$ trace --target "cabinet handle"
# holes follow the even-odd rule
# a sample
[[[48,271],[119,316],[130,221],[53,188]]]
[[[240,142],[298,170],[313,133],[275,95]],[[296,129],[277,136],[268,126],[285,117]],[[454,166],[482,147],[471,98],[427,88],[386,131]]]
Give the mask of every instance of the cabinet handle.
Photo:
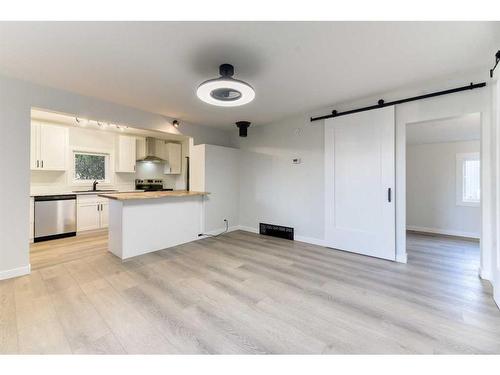
[[[99,205],[100,207],[99,203],[96,208],[97,208],[97,211],[99,211]]]
[[[41,168],[43,168],[43,159],[41,162]]]
[[[391,200],[392,197],[391,196],[391,188],[388,188],[388,202],[391,202],[392,198]]]
[[[37,160],[37,164],[36,167],[39,168],[39,160]]]

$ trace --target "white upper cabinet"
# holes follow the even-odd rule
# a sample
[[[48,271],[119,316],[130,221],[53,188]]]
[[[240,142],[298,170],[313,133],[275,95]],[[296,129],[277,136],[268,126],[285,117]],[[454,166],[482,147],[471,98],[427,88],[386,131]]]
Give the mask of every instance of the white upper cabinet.
[[[116,167],[116,172],[134,173],[136,168],[136,138],[131,136],[120,135],[118,137],[117,144]]]
[[[40,142],[39,135],[39,131],[40,127],[39,124],[37,124],[32,122],[31,127],[30,150],[30,164],[31,170],[35,170],[40,168],[39,151]]]
[[[31,126],[31,155],[30,157],[32,170],[43,170],[62,171],[66,170],[66,161],[68,142],[68,129],[62,126],[33,122]]]
[[[136,138],[136,160],[144,159],[146,156],[146,139],[144,138],[138,138],[140,137]]]
[[[165,160],[168,158],[166,145],[166,141],[161,139],[155,139],[155,156],[156,156],[164,160]]]
[[[166,150],[166,156],[167,164],[165,165],[165,169],[164,174],[180,174],[181,172],[182,157],[181,152],[181,144],[175,143],[167,143],[165,148]]]

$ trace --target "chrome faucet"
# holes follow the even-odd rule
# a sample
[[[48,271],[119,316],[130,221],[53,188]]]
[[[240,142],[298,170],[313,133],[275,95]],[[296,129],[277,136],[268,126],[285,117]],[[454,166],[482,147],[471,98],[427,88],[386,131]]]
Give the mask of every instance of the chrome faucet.
[[[95,191],[96,191],[97,184],[100,183],[96,180],[94,180],[92,190]]]

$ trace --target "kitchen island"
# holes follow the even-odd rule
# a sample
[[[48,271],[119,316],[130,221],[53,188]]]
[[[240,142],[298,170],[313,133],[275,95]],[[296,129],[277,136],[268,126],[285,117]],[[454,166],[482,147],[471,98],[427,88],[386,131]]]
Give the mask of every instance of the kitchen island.
[[[199,239],[198,234],[202,233],[204,226],[203,199],[208,193],[204,192],[182,191],[156,191],[152,192],[137,192],[98,195],[109,199],[109,251],[120,258],[125,259],[175,246]]]

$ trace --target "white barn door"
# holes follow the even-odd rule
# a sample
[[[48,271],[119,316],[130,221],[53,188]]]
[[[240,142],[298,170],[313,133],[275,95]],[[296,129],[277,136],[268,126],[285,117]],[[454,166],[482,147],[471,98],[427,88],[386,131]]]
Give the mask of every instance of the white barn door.
[[[329,119],[325,121],[325,236],[327,246],[338,249],[395,261],[396,252],[395,245],[395,201],[394,197],[395,175],[395,117],[394,106]]]

